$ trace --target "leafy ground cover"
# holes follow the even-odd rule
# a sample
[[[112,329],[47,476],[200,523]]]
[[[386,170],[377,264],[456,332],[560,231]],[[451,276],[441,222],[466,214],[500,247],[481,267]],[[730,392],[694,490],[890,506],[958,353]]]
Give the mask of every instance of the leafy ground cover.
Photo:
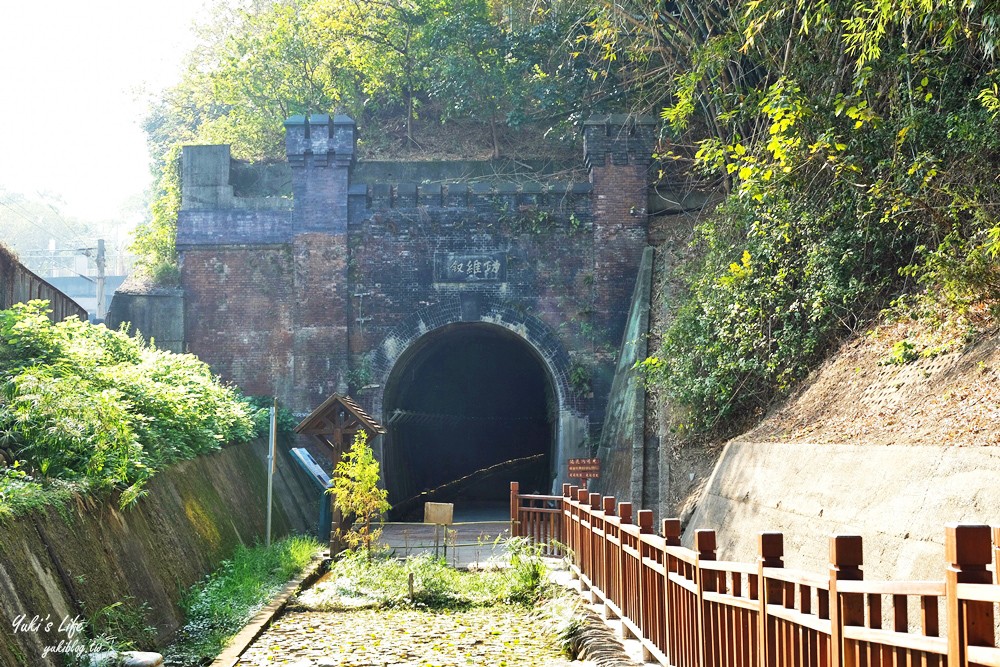
[[[241,658],[239,665],[297,664],[354,666],[383,665],[403,665],[416,667],[472,665],[491,666],[559,666],[573,664],[561,651],[550,632],[540,624],[530,608],[516,606],[480,607],[463,610],[438,610],[409,608],[345,610],[336,612],[297,611],[287,614],[270,628]]]
[[[243,442],[253,438],[267,416],[234,388],[222,384],[195,356],[160,350],[137,337],[71,318],[56,324],[49,320],[47,301],[31,301],[0,312],[0,519],[86,491],[118,491],[122,507],[140,497],[150,476],[167,464],[216,450],[230,442]]]
[[[349,553],[333,564],[330,571],[322,580],[295,598],[284,615],[243,654],[239,665],[297,664],[302,665],[402,665],[420,667],[455,665],[546,665],[557,666],[573,664],[566,654],[580,625],[578,602],[546,579],[546,566],[536,550],[520,539],[508,541],[508,562],[474,571],[457,570],[428,555],[399,560]]]
[[[178,633],[176,642],[165,649],[165,664],[180,666],[201,665],[218,655],[230,639],[290,580],[302,571],[321,548],[317,541],[304,537],[290,537],[269,546],[239,547],[231,558],[223,562],[219,568],[190,590],[182,603],[186,616],[186,623]]]
[[[761,416],[774,400],[788,394],[840,341],[868,330],[881,311],[905,320],[918,319],[938,331],[927,355],[958,348],[996,328],[1000,309],[1000,224],[995,205],[998,196],[995,163],[1000,144],[996,7],[982,3],[881,3],[733,0],[712,4],[681,2],[668,12],[650,0],[628,0],[599,8],[589,38],[606,47],[610,67],[617,62],[636,97],[646,96],[645,109],[659,109],[665,122],[658,151],[666,180],[718,193],[722,203],[699,216],[686,260],[671,267],[670,320],[659,334],[660,346],[642,367],[671,410],[674,431],[731,433]],[[891,363],[902,365],[924,352],[906,340],[886,341]]]

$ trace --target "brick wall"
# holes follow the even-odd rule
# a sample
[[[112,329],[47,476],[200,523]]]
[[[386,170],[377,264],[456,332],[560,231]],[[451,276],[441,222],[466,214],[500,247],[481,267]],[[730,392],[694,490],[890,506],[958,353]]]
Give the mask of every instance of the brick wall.
[[[253,395],[269,395],[275,391],[288,392],[295,384],[291,366],[295,325],[294,260],[290,247],[283,245],[256,246],[210,246],[186,248],[182,254],[182,285],[185,295],[185,336],[187,349],[201,357],[226,379],[235,382],[247,393]]]
[[[594,201],[594,234],[596,287],[595,292],[596,324],[617,347],[621,339],[638,269],[647,240],[647,193],[649,185],[649,171],[654,126],[648,122],[638,123],[626,117],[615,117],[588,120],[585,125],[585,157],[590,170]]]
[[[227,152],[214,147],[188,147],[183,164],[191,173],[192,198],[185,197],[178,228],[188,348],[249,393],[274,393],[296,411],[307,412],[334,391],[351,391],[378,416],[379,390],[361,392],[359,368],[375,364],[366,381],[381,384],[402,352],[427,330],[453,322],[485,321],[516,331],[544,359],[555,380],[561,409],[586,421],[593,436],[600,425],[646,234],[646,188],[653,126],[612,117],[589,121],[585,129],[588,181],[566,182],[539,176],[518,183],[471,181],[392,183],[353,183],[354,127],[349,118],[295,117],[285,123],[293,199],[234,197]],[[571,385],[571,367],[584,366],[592,376],[592,393]]]

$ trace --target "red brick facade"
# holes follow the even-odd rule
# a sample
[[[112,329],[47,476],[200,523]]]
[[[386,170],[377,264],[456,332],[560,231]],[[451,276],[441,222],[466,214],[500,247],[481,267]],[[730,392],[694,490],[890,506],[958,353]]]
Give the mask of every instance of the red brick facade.
[[[216,148],[190,147],[185,153],[184,199],[177,236],[185,301],[186,347],[250,394],[273,394],[296,411],[308,412],[334,391],[350,392],[381,420],[383,394],[400,358],[426,333],[458,323],[474,322],[504,328],[524,340],[549,370],[560,421],[560,458],[583,451],[599,429],[640,259],[646,243],[646,196],[653,125],[613,119],[590,120],[585,128],[585,153],[590,179],[578,182],[388,184],[352,182],[354,127],[351,119],[319,117],[291,119],[287,126],[293,200],[233,197],[227,155]]]

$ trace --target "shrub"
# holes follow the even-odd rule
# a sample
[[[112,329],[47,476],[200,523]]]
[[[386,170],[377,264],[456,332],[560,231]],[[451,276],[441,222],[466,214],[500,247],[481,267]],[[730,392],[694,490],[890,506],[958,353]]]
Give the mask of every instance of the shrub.
[[[290,580],[305,568],[320,547],[313,538],[291,537],[266,547],[259,545],[252,547],[239,546],[231,558],[223,562],[218,569],[188,591],[182,602],[186,623],[178,632],[178,640],[165,651],[169,665],[203,665],[216,656],[230,639]]]
[[[309,604],[322,608],[324,600],[341,596],[366,598],[382,606],[421,605],[436,608],[461,608],[499,604],[515,604],[532,605],[551,590],[546,575],[546,566],[541,556],[543,547],[530,544],[525,538],[510,538],[505,543],[510,565],[472,572],[458,570],[449,566],[444,559],[422,554],[401,560],[378,554],[372,557],[360,552],[344,552],[332,566],[330,575],[310,592]],[[410,596],[409,577],[413,575],[413,597]]]
[[[373,528],[373,522],[390,509],[387,490],[379,488],[379,464],[367,442],[367,434],[362,430],[356,434],[350,450],[345,453],[335,469],[333,483],[329,492],[333,494],[335,506],[343,513],[345,520],[353,520],[352,528],[341,533],[351,549],[363,547],[368,554],[381,535],[381,527]]]
[[[17,463],[18,473],[4,472],[0,477],[0,514],[14,506],[12,495],[37,490],[37,484],[65,480],[86,488],[120,490],[123,507],[140,496],[147,479],[161,466],[218,449],[228,442],[244,442],[254,436],[254,409],[236,390],[217,381],[206,364],[191,355],[170,353],[145,344],[142,339],[73,318],[53,324],[47,316],[48,302],[34,301],[0,312],[0,447],[8,453],[3,458]]]

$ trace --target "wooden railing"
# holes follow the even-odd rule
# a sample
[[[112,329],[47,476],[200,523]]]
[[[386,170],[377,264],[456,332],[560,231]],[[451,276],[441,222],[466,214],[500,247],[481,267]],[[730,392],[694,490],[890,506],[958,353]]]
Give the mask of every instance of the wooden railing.
[[[534,494],[519,494],[519,482],[511,482],[511,536],[527,537],[533,542],[542,546],[547,554],[554,555],[561,553],[560,546],[563,542],[563,511],[560,497]]]
[[[676,518],[663,520],[660,535],[654,534],[650,510],[633,513],[632,504],[564,484],[562,496],[520,495],[516,483],[511,483],[511,533],[549,544],[555,539],[571,558],[571,567],[593,602],[603,604],[606,616],[621,619],[623,635],[640,640],[646,658],[676,667],[862,667],[964,667],[968,665],[1000,667],[1000,647],[996,633],[1000,603],[1000,529],[979,525],[946,526],[946,578],[942,581],[863,581],[862,538],[848,534],[830,537],[830,572],[821,575],[784,568],[782,533],[760,533],[757,563],[717,561],[715,531],[696,530],[694,551],[680,546],[680,522]]]

